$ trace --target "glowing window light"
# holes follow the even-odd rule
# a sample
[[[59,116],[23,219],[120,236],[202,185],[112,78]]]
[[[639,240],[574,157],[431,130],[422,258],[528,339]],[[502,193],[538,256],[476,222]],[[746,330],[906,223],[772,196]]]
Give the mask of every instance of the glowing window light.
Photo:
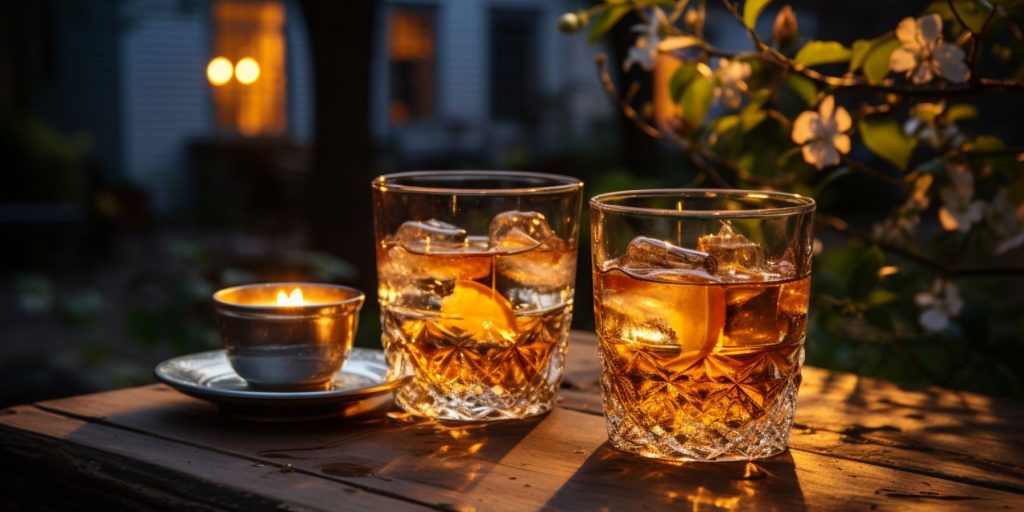
[[[220,86],[225,84],[230,81],[233,73],[233,67],[230,61],[221,55],[210,60],[206,70],[207,77],[210,83],[215,86]]]
[[[256,60],[250,57],[245,57],[240,59],[235,66],[235,76],[241,84],[247,85],[253,83],[260,77],[260,67]]]

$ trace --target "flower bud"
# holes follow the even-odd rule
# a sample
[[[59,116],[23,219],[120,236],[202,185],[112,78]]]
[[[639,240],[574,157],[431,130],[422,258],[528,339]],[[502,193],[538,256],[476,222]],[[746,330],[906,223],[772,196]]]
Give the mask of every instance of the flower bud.
[[[585,27],[589,21],[589,16],[586,11],[581,9],[576,12],[564,13],[559,20],[558,24],[558,28],[561,32],[568,33],[573,33],[578,31]]]
[[[684,25],[687,31],[693,33],[698,33],[703,23],[701,13],[696,9],[691,8],[686,11],[684,18]]]
[[[796,15],[791,6],[787,4],[781,8],[774,20],[773,27],[773,38],[777,47],[784,48],[792,44],[797,40],[798,34],[798,25]]]

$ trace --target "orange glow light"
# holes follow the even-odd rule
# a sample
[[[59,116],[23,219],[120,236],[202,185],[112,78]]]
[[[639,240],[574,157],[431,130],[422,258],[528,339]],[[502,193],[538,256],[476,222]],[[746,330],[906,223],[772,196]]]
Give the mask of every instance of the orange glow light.
[[[248,85],[253,83],[260,77],[260,67],[257,61],[250,57],[243,57],[235,66],[235,76],[241,84]]]
[[[207,77],[210,83],[215,86],[222,86],[231,80],[233,72],[233,67],[230,61],[221,55],[210,60],[206,70]]]
[[[301,306],[305,305],[302,291],[296,287],[289,296],[284,290],[280,290],[277,295],[277,306]]]

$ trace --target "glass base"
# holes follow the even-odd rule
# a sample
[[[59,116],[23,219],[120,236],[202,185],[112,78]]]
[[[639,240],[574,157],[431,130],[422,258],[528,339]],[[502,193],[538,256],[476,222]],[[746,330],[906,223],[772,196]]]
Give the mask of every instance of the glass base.
[[[521,419],[546,413],[553,407],[557,385],[552,386],[545,383],[532,389],[522,390],[514,394],[487,389],[467,390],[461,393],[445,393],[411,379],[395,392],[396,404],[405,411],[415,415],[441,420],[462,421],[493,421],[513,419]]]
[[[655,422],[640,422],[641,418],[629,415],[616,397],[606,392],[604,396],[606,421],[610,443],[617,449],[650,458],[673,461],[729,461],[762,459],[781,453],[788,448],[795,407],[798,384],[798,376],[797,382],[787,379],[775,399],[760,410],[761,414],[741,422],[722,421],[714,416],[722,411],[716,407],[709,407],[704,414],[680,414],[671,432]],[[742,391],[738,386],[733,397],[724,396],[722,405],[727,408],[742,401]]]

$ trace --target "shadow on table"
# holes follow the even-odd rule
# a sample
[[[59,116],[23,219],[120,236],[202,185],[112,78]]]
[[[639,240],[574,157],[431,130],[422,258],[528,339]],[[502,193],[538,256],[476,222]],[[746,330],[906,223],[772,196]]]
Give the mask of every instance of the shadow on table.
[[[769,459],[754,462],[672,463],[648,459],[615,450],[606,442],[591,455],[576,472],[546,504],[544,508],[582,510],[603,508],[629,510],[647,509],[728,510],[805,510],[806,506],[796,473],[794,460],[788,451]],[[604,489],[600,493],[593,489]]]

